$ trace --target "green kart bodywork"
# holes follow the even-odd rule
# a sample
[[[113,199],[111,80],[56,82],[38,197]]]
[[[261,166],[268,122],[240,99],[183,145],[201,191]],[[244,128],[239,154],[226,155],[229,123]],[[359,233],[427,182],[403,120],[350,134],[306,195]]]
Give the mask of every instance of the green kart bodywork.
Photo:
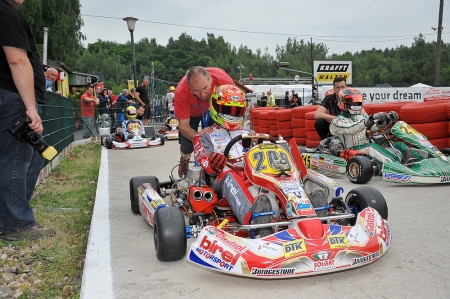
[[[422,134],[402,121],[398,121],[393,126],[389,132],[402,142],[393,143],[387,131],[381,132],[386,138],[381,145],[375,142],[351,148],[363,152],[367,152],[367,148],[371,147],[383,156],[384,163],[378,159],[369,155],[364,155],[369,158],[373,165],[378,167],[379,171],[374,170],[376,174],[382,175],[382,180],[387,182],[403,184],[423,184],[450,183],[450,162],[447,156],[430,143],[426,137]],[[342,158],[318,152],[306,152],[302,151],[302,156],[307,168],[313,169],[328,176],[347,173],[347,161]],[[409,147],[411,148],[414,154],[412,159],[404,163],[401,151]],[[446,152],[448,155],[448,148]]]

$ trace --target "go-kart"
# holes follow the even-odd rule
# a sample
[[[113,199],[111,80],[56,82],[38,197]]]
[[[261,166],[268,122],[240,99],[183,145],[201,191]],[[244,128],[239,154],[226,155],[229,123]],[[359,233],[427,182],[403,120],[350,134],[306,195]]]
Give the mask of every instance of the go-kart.
[[[450,183],[450,162],[447,156],[450,155],[450,148],[446,148],[441,151],[428,141],[426,137],[403,121],[398,121],[394,123],[390,119],[382,124],[378,124],[378,131],[368,132],[369,144],[345,149],[343,144],[337,136],[330,137],[322,141],[318,148],[311,152],[304,148],[300,149],[305,164],[307,168],[316,170],[324,175],[346,174],[349,180],[356,184],[364,184],[370,181],[374,175],[382,175],[382,181],[403,184],[409,184]],[[405,151],[399,150],[397,144],[401,144]]]
[[[179,121],[175,116],[171,115],[167,119],[165,124],[160,128],[159,133],[159,134],[163,135],[165,139],[171,140],[174,139],[178,139],[178,129]]]
[[[242,134],[232,139],[225,148],[225,157],[236,142],[250,140],[250,146],[243,158],[243,166],[226,165],[241,178],[239,185],[246,188],[256,197],[263,194],[269,197],[274,211],[253,214],[252,218],[272,215],[272,222],[262,224],[240,224],[231,210],[226,198],[219,198],[211,188],[210,179],[199,165],[190,165],[187,177],[180,180],[174,180],[172,174],[169,182],[160,182],[156,176],[133,177],[130,181],[131,212],[141,215],[154,231],[154,242],[157,258],[161,261],[174,261],[182,259],[186,254],[187,238],[196,238],[187,253],[187,260],[197,265],[230,274],[258,278],[280,278],[313,275],[355,268],[373,262],[385,254],[391,244],[391,232],[387,221],[388,209],[383,195],[373,187],[361,186],[352,190],[343,198],[343,189],[336,182],[317,172],[306,169],[294,139],[287,143],[278,143],[267,134]],[[270,228],[272,233],[259,239],[256,231],[262,228]],[[170,205],[162,199],[169,195]],[[228,188],[232,191],[236,187],[229,183]],[[187,226],[183,214],[189,219]]]
[[[107,149],[118,148],[143,148],[147,147],[154,146],[164,145],[164,136],[158,135],[155,137],[147,138],[145,134],[145,130],[143,126],[138,121],[132,120],[127,125],[127,132],[122,132],[122,128],[117,128],[115,133],[111,135],[101,135],[101,144],[105,146]],[[124,134],[127,134],[127,139],[124,138]]]

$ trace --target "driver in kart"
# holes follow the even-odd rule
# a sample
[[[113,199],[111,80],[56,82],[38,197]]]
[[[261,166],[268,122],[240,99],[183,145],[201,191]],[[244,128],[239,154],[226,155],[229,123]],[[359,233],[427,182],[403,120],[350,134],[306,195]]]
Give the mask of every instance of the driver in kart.
[[[126,114],[127,120],[123,121],[122,124],[122,129],[123,141],[127,141],[128,137],[129,134],[134,135],[133,131],[129,128],[129,124],[132,122],[138,123],[141,128],[143,128],[143,123],[141,120],[137,119],[137,111],[135,107],[133,106],[129,106],[126,110]]]
[[[223,153],[227,145],[234,137],[242,134],[249,133],[249,131],[242,129],[246,107],[246,100],[241,90],[237,87],[233,85],[222,85],[215,88],[211,96],[209,111],[213,122],[211,133],[205,133],[196,135],[193,139],[194,155],[195,159],[203,168],[207,174],[215,178],[212,182],[212,188],[220,199],[222,195],[226,199],[238,221],[242,224],[257,224],[268,223],[272,220],[272,215],[256,217],[251,220],[252,214],[274,211],[273,210],[270,200],[266,195],[259,195],[256,199],[244,186],[244,179],[235,172],[226,167],[227,160],[232,164],[237,165],[241,164],[242,158],[245,152],[241,142],[235,144],[231,149],[227,158]],[[272,233],[272,227],[256,229],[255,233],[261,237],[264,237]]]
[[[338,101],[338,106],[341,111],[339,115],[332,119],[330,123],[330,130],[331,134],[338,137],[342,141],[344,149],[351,148],[359,150],[364,153],[367,154],[384,163],[390,161],[389,159],[372,147],[365,146],[370,142],[365,131],[369,130],[373,132],[378,131],[379,127],[385,127],[391,123],[397,121],[399,118],[398,114],[394,111],[388,113],[382,112],[376,113],[370,116],[366,114],[362,113],[363,105],[363,98],[361,93],[355,88],[345,88],[339,92]],[[329,142],[330,137],[320,142],[323,143]]]

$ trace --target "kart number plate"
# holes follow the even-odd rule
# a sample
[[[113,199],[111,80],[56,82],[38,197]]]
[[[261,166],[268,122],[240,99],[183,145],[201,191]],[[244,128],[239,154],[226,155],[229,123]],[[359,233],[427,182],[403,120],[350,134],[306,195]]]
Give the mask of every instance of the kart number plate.
[[[269,174],[280,174],[279,164],[282,160],[284,169],[289,172],[294,170],[293,164],[289,154],[283,147],[276,147],[262,148],[256,147],[251,150],[248,155],[249,162],[254,170],[258,172]]]

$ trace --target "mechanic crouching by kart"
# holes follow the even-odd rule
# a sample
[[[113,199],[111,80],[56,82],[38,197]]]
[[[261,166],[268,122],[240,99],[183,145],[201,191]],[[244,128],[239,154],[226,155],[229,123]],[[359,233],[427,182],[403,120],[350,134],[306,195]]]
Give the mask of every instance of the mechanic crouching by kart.
[[[134,135],[133,131],[128,127],[131,122],[135,122],[139,124],[142,129],[143,125],[142,120],[136,119],[137,115],[137,111],[135,107],[133,106],[129,106],[126,110],[126,114],[127,120],[123,121],[121,131],[119,127],[116,133],[116,135],[124,141],[131,139],[135,136]]]
[[[339,92],[338,101],[338,105],[341,111],[339,115],[332,119],[330,123],[330,130],[331,134],[338,137],[343,144],[344,149],[352,148],[360,151],[373,157],[382,163],[391,161],[372,147],[366,145],[370,142],[366,134],[366,130],[374,131],[378,131],[379,127],[385,127],[391,123],[396,121],[400,118],[394,110],[388,113],[380,112],[369,116],[362,113],[363,105],[363,100],[362,95],[356,88],[345,88]],[[330,137],[320,142],[322,146],[336,137]]]
[[[269,198],[265,195],[258,196],[256,201],[247,188],[242,188],[244,185],[243,178],[233,171],[226,167],[227,157],[224,156],[223,152],[232,138],[242,134],[249,133],[249,131],[241,129],[243,124],[246,107],[246,101],[244,96],[240,89],[233,85],[222,85],[215,88],[211,96],[209,112],[214,123],[212,126],[212,132],[197,135],[193,138],[194,154],[195,160],[202,166],[206,173],[215,178],[211,183],[213,191],[217,194],[219,198],[224,197],[227,201],[240,224],[257,224],[268,223],[272,220],[272,215],[256,217],[250,221],[252,214],[273,211],[272,206]],[[231,149],[228,157],[230,163],[239,165],[244,154],[244,148],[241,142],[234,145]],[[261,228],[255,230],[256,235],[264,237],[272,233],[272,228]]]

